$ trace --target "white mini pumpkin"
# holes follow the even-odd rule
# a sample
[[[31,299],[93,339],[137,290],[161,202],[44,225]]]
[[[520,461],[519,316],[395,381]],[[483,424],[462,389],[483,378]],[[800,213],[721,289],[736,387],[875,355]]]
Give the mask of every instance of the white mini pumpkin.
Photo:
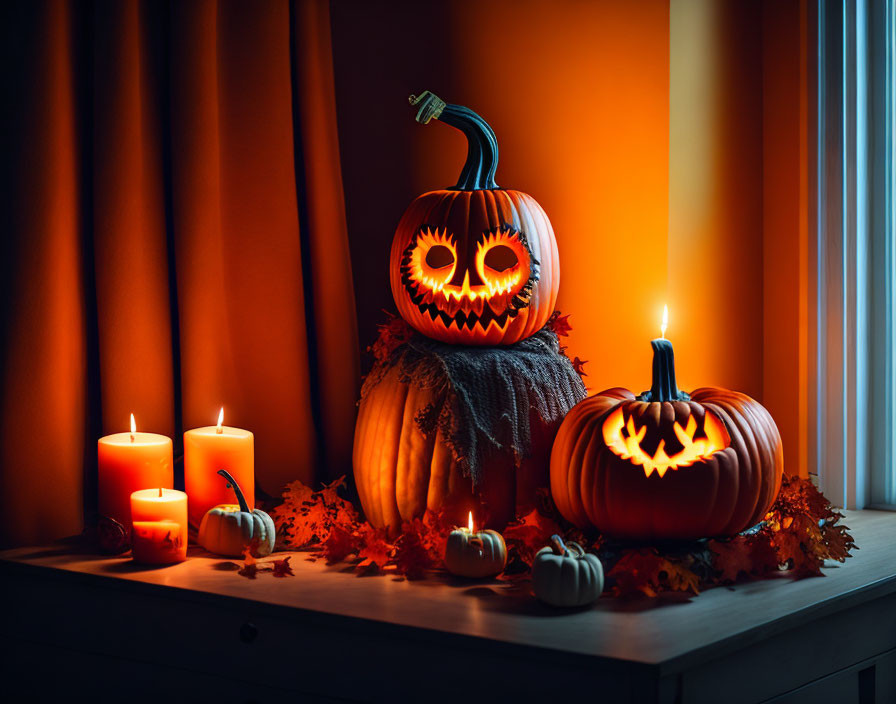
[[[447,569],[455,575],[472,578],[482,578],[494,576],[502,572],[505,566],[507,554],[506,545],[502,535],[493,530],[474,532],[467,529],[460,529],[451,532],[448,537],[444,562]]]
[[[259,509],[250,510],[238,483],[227,471],[222,469],[217,472],[228,481],[228,486],[234,489],[238,504],[221,504],[209,510],[203,518],[199,529],[198,542],[208,551],[221,556],[240,557],[251,542],[257,541],[257,554],[262,557],[273,552],[276,536],[274,522],[267,513]]]
[[[573,607],[586,605],[598,599],[602,593],[604,581],[603,569],[600,561],[596,555],[586,553],[580,545],[574,542],[564,543],[560,536],[554,535],[551,539],[551,546],[541,549],[535,557],[532,568],[532,577],[533,589],[537,598],[553,606],[566,607]]]

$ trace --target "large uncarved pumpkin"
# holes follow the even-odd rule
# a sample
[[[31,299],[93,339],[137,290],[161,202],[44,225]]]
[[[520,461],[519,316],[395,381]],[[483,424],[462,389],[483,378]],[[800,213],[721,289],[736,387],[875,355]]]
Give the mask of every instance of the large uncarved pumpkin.
[[[441,431],[426,436],[414,421],[417,413],[436,399],[435,392],[401,381],[398,368],[393,368],[362,398],[355,432],[353,458],[355,480],[361,503],[368,521],[376,527],[385,527],[394,531],[405,521],[422,516],[426,509],[447,511],[449,519],[458,525],[466,525],[468,511],[473,510],[477,524],[501,530],[519,512],[534,506],[536,488],[548,484],[548,464],[552,432],[542,424],[533,423],[531,454],[516,467],[512,455],[494,452],[483,461],[482,481],[475,489],[445,442]]]

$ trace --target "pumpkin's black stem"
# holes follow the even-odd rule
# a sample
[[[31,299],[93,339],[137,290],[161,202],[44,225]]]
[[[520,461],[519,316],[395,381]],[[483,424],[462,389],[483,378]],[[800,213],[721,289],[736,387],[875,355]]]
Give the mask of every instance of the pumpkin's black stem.
[[[650,342],[654,352],[651,389],[642,393],[638,398],[642,401],[653,402],[676,401],[690,401],[690,396],[686,393],[679,390],[676,383],[673,348],[670,341],[663,339],[655,339]]]
[[[251,513],[242,491],[237,482],[227,470],[221,469],[216,472],[228,481],[228,486],[233,488],[240,507],[240,511],[246,513]]]
[[[437,119],[463,132],[468,139],[468,155],[457,184],[449,190],[487,190],[499,188],[494,178],[498,162],[498,143],[494,132],[487,122],[475,112],[466,107],[446,103],[430,92],[425,90],[420,96],[411,95],[409,99],[410,104],[415,106],[419,105],[416,120],[422,124],[426,124],[432,119]]]

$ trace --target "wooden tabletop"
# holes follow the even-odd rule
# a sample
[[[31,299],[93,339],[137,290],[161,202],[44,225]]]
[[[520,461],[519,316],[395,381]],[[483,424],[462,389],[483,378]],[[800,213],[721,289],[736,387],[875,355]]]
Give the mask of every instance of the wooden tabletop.
[[[66,579],[125,580],[136,590],[174,588],[184,597],[252,602],[295,614],[323,614],[406,629],[408,634],[431,631],[530,649],[649,665],[668,675],[816,618],[896,592],[896,513],[876,511],[847,512],[845,520],[861,549],[844,564],[824,568],[825,577],[796,581],[785,577],[708,590],[696,597],[625,601],[603,597],[594,606],[581,610],[555,610],[536,601],[533,597],[501,582],[461,582],[438,576],[413,583],[388,576],[357,576],[342,565],[326,566],[322,561],[308,562],[308,553],[293,553],[294,578],[276,579],[268,572],[251,581],[238,575],[223,560],[192,551],[187,562],[162,568],[139,568],[129,559],[76,554],[61,546],[22,548],[0,553],[3,571],[36,570]]]

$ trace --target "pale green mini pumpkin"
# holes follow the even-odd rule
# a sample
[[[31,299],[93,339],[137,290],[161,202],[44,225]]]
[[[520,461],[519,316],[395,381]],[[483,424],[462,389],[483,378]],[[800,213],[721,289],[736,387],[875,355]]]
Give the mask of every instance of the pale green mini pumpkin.
[[[445,566],[452,574],[472,578],[480,578],[491,577],[501,573],[505,567],[507,554],[506,545],[502,535],[493,530],[486,530],[473,533],[470,529],[462,528],[451,532],[446,543]]]
[[[541,549],[535,557],[532,568],[532,577],[533,589],[537,598],[553,606],[566,607],[573,607],[586,605],[598,599],[602,593],[604,581],[603,568],[597,556],[585,552],[580,545],[574,542],[564,543],[560,536],[554,535],[551,539],[551,546]]]
[[[239,557],[253,540],[257,540],[256,555],[263,556],[270,554],[273,550],[276,537],[274,522],[267,513],[259,509],[250,510],[238,483],[227,471],[222,469],[217,472],[228,481],[228,485],[234,489],[238,504],[224,504],[216,506],[208,511],[203,518],[199,529],[198,542],[208,551],[221,556]]]

